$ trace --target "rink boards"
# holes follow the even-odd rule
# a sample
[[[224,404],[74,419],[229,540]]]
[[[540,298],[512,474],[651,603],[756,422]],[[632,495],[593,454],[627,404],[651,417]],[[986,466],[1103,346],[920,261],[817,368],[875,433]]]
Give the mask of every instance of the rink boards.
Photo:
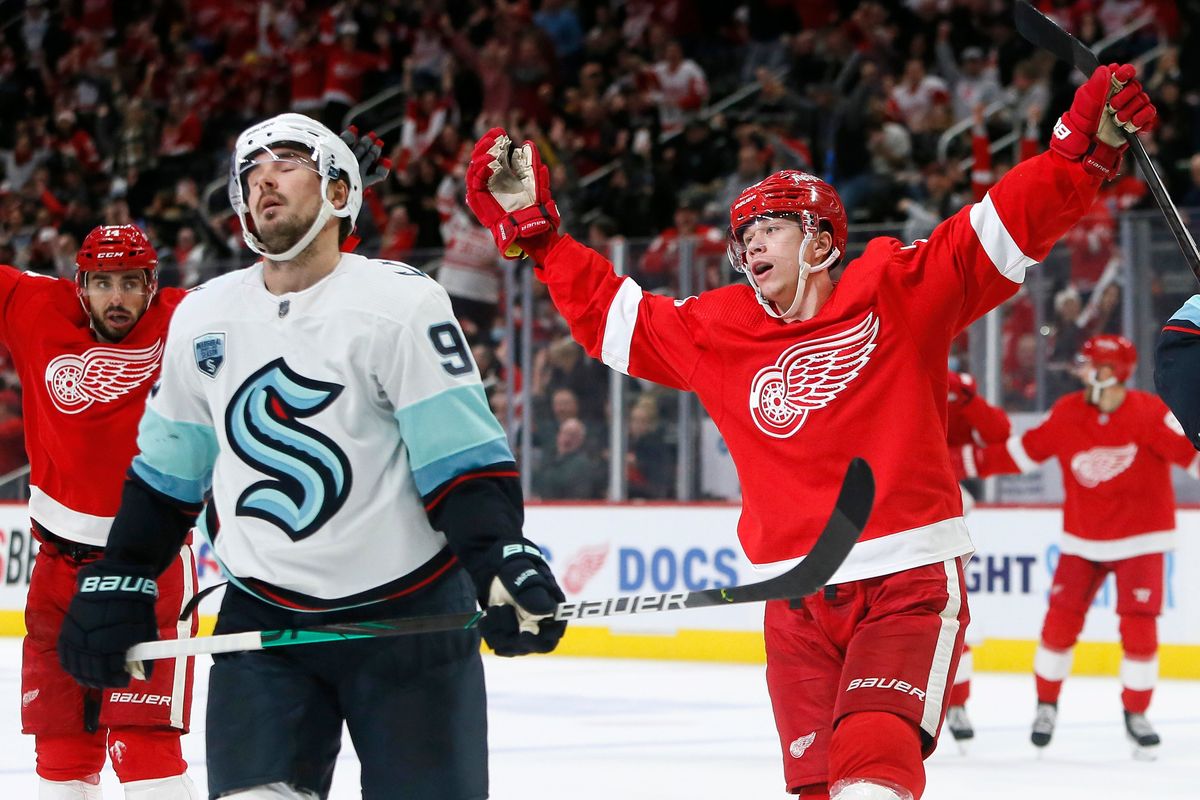
[[[753,569],[742,555],[735,536],[738,508],[730,505],[529,505],[525,534],[544,548],[570,600],[707,589],[757,581],[769,576]],[[1058,552],[1061,513],[1055,508],[979,508],[968,522],[978,551],[966,570],[973,622],[967,639],[973,643],[976,670],[1029,671]],[[576,655],[663,658],[739,662],[762,662],[762,604],[622,616],[573,622],[559,652]],[[1176,549],[1167,559],[1164,612],[1159,625],[1161,675],[1165,677],[1200,678],[1200,510],[1180,510]],[[23,634],[22,610],[34,551],[24,505],[2,505],[0,513],[0,635]],[[1115,674],[1120,660],[1114,593],[1111,576],[1094,603],[1075,654],[1076,674]],[[220,581],[219,570],[206,542],[197,546],[201,588]],[[210,630],[218,599],[206,598],[202,605],[202,631]]]

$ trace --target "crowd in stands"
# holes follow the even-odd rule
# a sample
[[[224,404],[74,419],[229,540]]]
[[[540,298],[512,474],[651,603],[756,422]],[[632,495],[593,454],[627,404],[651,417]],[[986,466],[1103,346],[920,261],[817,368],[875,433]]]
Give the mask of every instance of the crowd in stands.
[[[605,496],[608,441],[607,372],[582,354],[543,297],[516,322],[534,326],[534,363],[519,365],[503,345],[503,277],[490,240],[463,205],[462,176],[474,138],[496,124],[538,142],[570,233],[595,246],[640,241],[627,268],[649,289],[692,292],[732,280],[724,254],[728,205],[742,188],[781,168],[802,168],[830,180],[842,193],[854,230],[882,224],[901,239],[917,239],[982,192],[1016,161],[1042,148],[1057,109],[1066,107],[1077,83],[1066,67],[1035,51],[1015,33],[1008,0],[753,0],[722,4],[693,0],[424,0],[178,0],[16,0],[0,24],[0,263],[70,278],[78,242],[95,224],[135,222],[145,228],[160,252],[163,284],[192,286],[213,273],[249,263],[234,217],[207,200],[209,186],[224,179],[232,139],[248,124],[287,110],[302,111],[341,131],[360,102],[399,86],[402,103],[386,140],[395,169],[367,198],[359,225],[360,253],[413,262],[445,284],[472,345],[498,417],[535,425],[534,495],[548,499]],[[1004,349],[1005,400],[1014,410],[1035,407],[1038,336],[1058,366],[1050,398],[1075,386],[1065,369],[1082,337],[1120,325],[1121,265],[1115,238],[1117,212],[1151,205],[1143,184],[1127,174],[1070,236],[1044,309],[1024,292],[1007,309]],[[1089,45],[1148,17],[1103,54],[1109,60],[1147,59],[1142,75],[1162,121],[1146,142],[1181,205],[1200,205],[1200,48],[1185,46],[1190,29],[1171,0],[1041,0],[1037,5]],[[674,398],[639,387],[627,410],[629,495],[661,500],[675,495]],[[532,385],[532,410],[506,392],[510,370]],[[1014,130],[1019,142],[992,154],[989,143]],[[943,134],[959,126],[964,134],[943,146]],[[680,261],[697,265],[682,280]]]

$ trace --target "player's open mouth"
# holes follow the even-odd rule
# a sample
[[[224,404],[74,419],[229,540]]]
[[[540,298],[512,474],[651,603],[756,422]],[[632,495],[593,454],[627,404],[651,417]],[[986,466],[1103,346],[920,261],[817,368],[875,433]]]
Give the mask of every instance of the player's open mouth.
[[[106,314],[106,320],[111,324],[117,326],[125,325],[131,321],[132,315],[125,312],[110,312]]]
[[[754,275],[758,277],[763,275],[772,269],[773,265],[768,262],[762,262],[751,265],[751,269]]]

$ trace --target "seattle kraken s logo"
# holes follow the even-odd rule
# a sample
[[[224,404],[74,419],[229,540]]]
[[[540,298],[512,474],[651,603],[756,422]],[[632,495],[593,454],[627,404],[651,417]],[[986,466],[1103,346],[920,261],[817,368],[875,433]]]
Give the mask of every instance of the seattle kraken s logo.
[[[235,393],[227,409],[225,421],[228,440],[236,453],[248,464],[273,477],[251,485],[238,497],[237,514],[263,519],[279,527],[296,542],[315,533],[345,503],[352,481],[352,470],[345,454],[329,437],[297,421],[315,415],[328,406],[344,389],[341,385],[318,381],[298,375],[279,357],[249,377]]]

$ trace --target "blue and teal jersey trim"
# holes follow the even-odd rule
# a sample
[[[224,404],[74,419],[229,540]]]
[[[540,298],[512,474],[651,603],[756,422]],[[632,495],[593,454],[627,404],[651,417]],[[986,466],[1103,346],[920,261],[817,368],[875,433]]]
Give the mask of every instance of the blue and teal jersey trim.
[[[409,461],[418,493],[424,496],[460,474],[488,465],[515,461],[502,429],[489,408],[482,386],[476,385],[454,387],[398,411],[394,415],[407,448]]]
[[[186,504],[200,505],[211,487],[212,471],[217,455],[218,447],[215,431],[209,426],[170,420],[147,408],[139,425],[138,441],[139,453],[133,460],[130,470],[152,489]]]

